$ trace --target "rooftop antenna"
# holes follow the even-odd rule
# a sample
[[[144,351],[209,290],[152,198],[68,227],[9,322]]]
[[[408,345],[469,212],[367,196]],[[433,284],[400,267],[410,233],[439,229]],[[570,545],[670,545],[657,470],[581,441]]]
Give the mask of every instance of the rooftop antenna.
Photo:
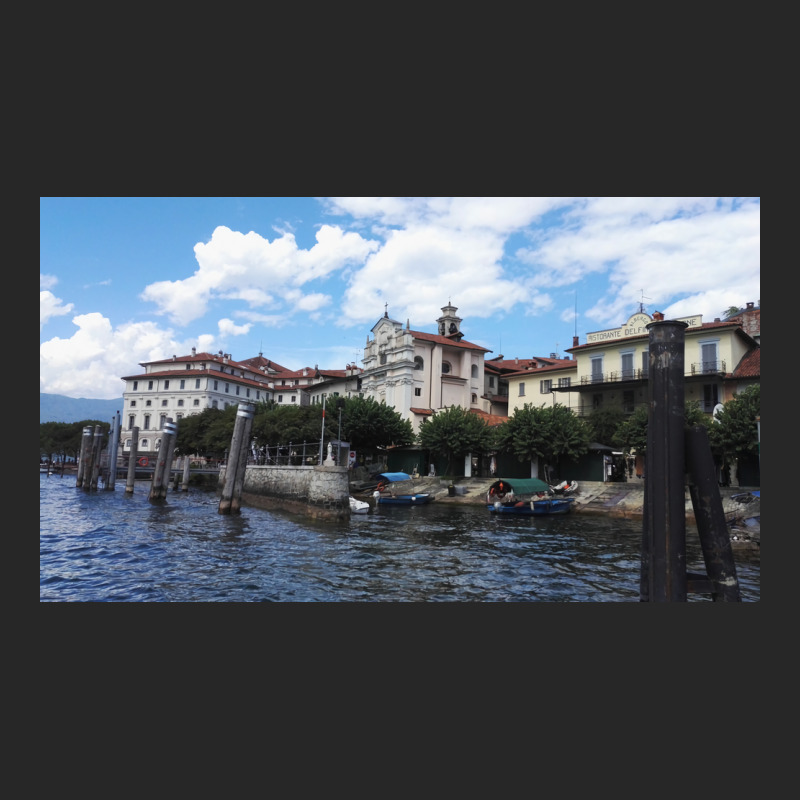
[[[640,303],[640,307],[639,311],[640,313],[644,313],[644,302],[642,302],[646,299],[653,299],[648,297],[644,296],[643,291],[643,289],[639,291],[641,291],[642,299]]]
[[[575,299],[574,322],[574,336],[577,337],[577,318],[578,314],[577,309],[577,288],[575,294]]]

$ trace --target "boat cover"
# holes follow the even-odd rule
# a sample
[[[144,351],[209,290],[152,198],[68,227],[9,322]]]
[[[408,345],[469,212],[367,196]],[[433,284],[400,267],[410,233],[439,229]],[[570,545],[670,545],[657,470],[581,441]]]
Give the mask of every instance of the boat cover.
[[[380,476],[386,479],[390,482],[402,481],[411,479],[410,475],[404,472],[385,472],[380,474]]]
[[[493,487],[496,491],[501,481],[505,488],[505,493],[512,489],[515,495],[523,495],[549,491],[549,486],[545,481],[535,478],[518,478],[510,479],[503,478],[497,480],[490,486],[490,491]]]

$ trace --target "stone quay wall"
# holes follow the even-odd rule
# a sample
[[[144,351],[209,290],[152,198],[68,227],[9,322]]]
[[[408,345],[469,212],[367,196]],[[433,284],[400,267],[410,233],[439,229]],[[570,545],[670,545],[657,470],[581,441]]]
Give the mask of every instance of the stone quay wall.
[[[242,490],[241,501],[247,504],[268,509],[277,509],[324,519],[350,519],[348,468],[344,466],[293,466],[247,465]],[[218,489],[223,489],[227,467],[221,466],[219,473]]]

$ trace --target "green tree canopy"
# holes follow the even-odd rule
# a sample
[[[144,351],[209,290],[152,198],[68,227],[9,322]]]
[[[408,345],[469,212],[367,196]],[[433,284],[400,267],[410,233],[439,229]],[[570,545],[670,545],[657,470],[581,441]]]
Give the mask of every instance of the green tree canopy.
[[[613,439],[620,425],[624,422],[626,418],[621,408],[613,406],[609,407],[603,407],[596,409],[585,418],[590,431],[590,441],[608,445],[613,444]]]
[[[351,448],[361,451],[373,451],[393,445],[400,446],[414,443],[415,439],[412,423],[404,418],[394,409],[383,402],[379,403],[372,398],[353,397],[345,399],[342,408],[342,439],[350,443]],[[338,425],[338,411],[328,411],[328,420],[331,427],[336,429]]]
[[[536,458],[541,458],[548,462],[557,463],[562,455],[574,460],[587,452],[591,439],[591,430],[588,424],[578,417],[567,407],[559,404],[549,407],[541,407],[526,403],[522,408],[517,408],[508,421],[498,427],[498,444],[503,451],[514,454],[521,461],[530,461]]]
[[[641,455],[646,452],[649,409],[647,405],[642,405],[635,408],[634,413],[621,423],[612,439],[612,444],[628,451],[634,450]],[[686,401],[684,409],[685,426],[689,427],[701,424],[709,427],[711,423],[708,415],[704,413],[697,401]]]
[[[709,426],[709,439],[713,452],[722,456],[724,463],[730,463],[735,459],[758,454],[758,435],[757,418],[760,414],[760,385],[752,385],[723,404],[723,410],[718,413],[717,421]]]
[[[100,426],[103,442],[103,448],[107,447],[107,439],[110,429],[110,423],[96,420],[84,420],[75,423],[50,422],[40,423],[40,457],[44,456],[52,461],[73,458],[77,460],[80,455],[84,428],[90,427],[94,433],[95,426]]]
[[[448,463],[447,472],[452,475],[458,459],[463,459],[469,452],[477,455],[487,453],[494,448],[494,433],[483,418],[460,407],[454,406],[438,412],[431,417],[426,418],[421,425],[418,438],[420,444],[432,452],[446,458]]]

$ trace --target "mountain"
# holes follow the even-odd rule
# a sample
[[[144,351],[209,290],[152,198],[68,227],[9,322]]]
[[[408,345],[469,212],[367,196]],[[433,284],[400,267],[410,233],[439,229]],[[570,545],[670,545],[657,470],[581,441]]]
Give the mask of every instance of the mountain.
[[[87,420],[94,420],[110,423],[118,411],[121,413],[123,408],[123,398],[105,400],[101,399],[73,398],[54,394],[40,393],[40,424],[46,422],[62,422],[69,423]]]

